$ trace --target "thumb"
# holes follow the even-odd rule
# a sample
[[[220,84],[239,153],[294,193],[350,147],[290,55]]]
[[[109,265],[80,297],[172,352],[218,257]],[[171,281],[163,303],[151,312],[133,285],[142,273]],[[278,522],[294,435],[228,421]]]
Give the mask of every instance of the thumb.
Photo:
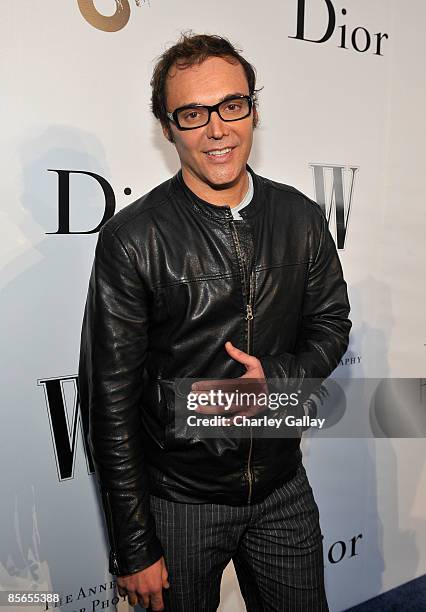
[[[162,569],[161,573],[162,581],[163,588],[169,588],[170,586],[168,579],[168,572],[164,562],[162,564]]]
[[[237,348],[228,340],[225,344],[225,348],[230,356],[235,360],[243,364],[248,368],[252,364],[253,358],[247,353]]]

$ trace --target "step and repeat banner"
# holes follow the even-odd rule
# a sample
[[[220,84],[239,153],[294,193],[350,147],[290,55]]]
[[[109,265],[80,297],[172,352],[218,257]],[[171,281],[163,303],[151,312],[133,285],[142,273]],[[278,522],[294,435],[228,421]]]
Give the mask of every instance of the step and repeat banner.
[[[65,612],[114,610],[118,600],[113,577],[107,572],[107,546],[90,453],[82,437],[76,380],[82,317],[98,230],[113,214],[179,170],[177,155],[150,113],[150,80],[155,58],[185,30],[226,35],[258,69],[260,116],[250,163],[257,173],[295,186],[320,203],[328,217],[348,283],[353,325],[350,346],[333,377],[345,379],[417,379],[424,408],[422,378],[426,373],[424,196],[426,87],[423,73],[426,6],[422,0],[271,0],[265,3],[248,0],[238,3],[159,0],[42,0],[15,0],[2,6],[0,74],[1,160],[1,263],[2,388],[0,543],[0,585],[2,590],[50,591],[61,595],[34,609],[59,609]],[[370,435],[323,439],[310,435],[303,440],[304,461],[320,510],[330,610],[342,611],[426,572],[426,475],[424,438],[387,428],[388,403],[384,399],[369,410]],[[245,610],[231,562],[222,578],[221,612]],[[350,401],[344,408],[353,420],[362,406]]]

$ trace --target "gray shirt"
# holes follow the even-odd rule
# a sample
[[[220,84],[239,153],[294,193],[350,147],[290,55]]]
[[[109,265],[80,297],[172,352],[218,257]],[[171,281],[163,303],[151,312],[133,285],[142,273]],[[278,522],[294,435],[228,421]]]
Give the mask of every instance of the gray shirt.
[[[247,192],[242,201],[236,206],[231,208],[232,215],[235,220],[241,220],[243,219],[239,213],[242,209],[250,203],[253,197],[254,192],[253,185],[253,181],[250,173],[247,171],[248,176],[249,184]]]

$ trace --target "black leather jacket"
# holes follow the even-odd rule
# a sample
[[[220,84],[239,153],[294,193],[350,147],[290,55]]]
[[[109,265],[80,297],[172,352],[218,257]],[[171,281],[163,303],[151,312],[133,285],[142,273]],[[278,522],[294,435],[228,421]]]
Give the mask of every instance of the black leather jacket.
[[[260,359],[266,378],[297,377],[326,378],[333,371],[347,348],[350,326],[347,290],[338,256],[324,216],[318,205],[293,188],[258,176],[248,167],[254,182],[254,199],[241,213],[244,221],[234,221],[229,206],[216,206],[199,199],[184,184],[181,172],[117,213],[102,227],[98,238],[83,321],[78,378],[81,412],[86,427],[102,496],[110,544],[110,572],[117,575],[133,573],[154,563],[163,554],[149,507],[149,493],[172,500],[191,503],[213,502],[235,505],[259,502],[293,475],[301,459],[300,439],[182,439],[173,437],[173,382],[176,377],[232,378],[241,376],[246,368],[229,357],[223,346],[226,340]]]

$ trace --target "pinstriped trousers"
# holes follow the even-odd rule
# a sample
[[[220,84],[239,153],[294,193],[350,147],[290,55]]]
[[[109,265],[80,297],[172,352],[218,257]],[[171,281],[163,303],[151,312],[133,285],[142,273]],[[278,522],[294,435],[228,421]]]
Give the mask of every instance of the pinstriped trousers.
[[[301,462],[295,475],[290,481],[275,489],[263,502],[244,506],[232,506],[221,504],[190,504],[173,502],[151,495],[151,508],[155,519],[157,535],[162,543],[171,587],[162,590],[166,612],[215,612],[220,602],[220,584],[224,568],[233,560],[241,592],[248,612],[327,612],[328,608],[325,592],[323,551],[318,508],[303,465]]]

